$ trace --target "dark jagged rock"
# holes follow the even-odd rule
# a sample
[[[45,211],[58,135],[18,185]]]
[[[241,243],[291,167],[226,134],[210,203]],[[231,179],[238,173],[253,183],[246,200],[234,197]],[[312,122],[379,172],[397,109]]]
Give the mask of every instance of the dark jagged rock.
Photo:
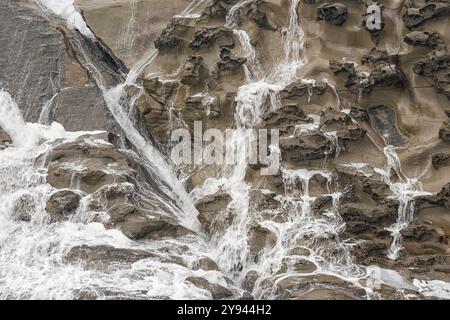
[[[278,29],[278,26],[272,21],[263,8],[264,0],[254,0],[252,1],[244,2],[242,6],[241,6],[236,10],[231,18],[232,19],[232,23],[238,26],[242,24],[244,20],[248,19],[252,21],[261,28],[270,30],[274,31]]]
[[[375,233],[391,225],[396,221],[398,206],[380,206],[377,208],[370,208],[363,204],[353,203],[341,204],[339,207],[339,211],[341,216],[346,223],[346,232],[355,235],[362,235],[367,236],[371,233]]]
[[[205,9],[202,14],[209,17],[220,17],[224,18],[227,14],[231,8],[239,2],[239,0],[213,0]]]
[[[435,169],[438,169],[442,167],[450,165],[450,154],[442,153],[437,153],[439,154],[434,154],[432,157],[432,164]]]
[[[306,82],[301,80],[298,80],[291,83],[284,88],[281,92],[281,96],[283,99],[287,99],[295,97],[301,97],[306,94],[315,95],[320,95],[324,94],[327,88],[327,84],[321,81],[310,82]]]
[[[362,122],[367,120],[368,118],[368,116],[366,110],[356,107],[351,107],[349,115],[354,119]]]
[[[246,63],[247,59],[245,58],[236,57],[229,49],[225,48],[223,48],[220,53],[219,57],[220,59],[217,64],[218,66],[219,71],[223,72],[226,71],[234,72],[240,70],[242,70],[242,65]]]
[[[428,56],[427,58],[414,64],[413,71],[417,74],[431,78],[437,88],[450,99],[450,55],[445,45],[438,45]]]
[[[214,45],[216,45],[223,49],[223,47],[230,48],[234,48],[235,44],[233,36],[233,32],[231,29],[221,26],[217,26],[213,27],[203,27],[198,31],[196,32],[193,40],[189,45],[190,48],[197,50],[208,48]]]
[[[410,45],[415,46],[420,46],[432,48],[436,48],[439,45],[443,43],[443,42],[438,33],[436,32],[418,31],[414,31],[405,35],[404,40],[404,42]]]
[[[184,34],[195,26],[199,19],[195,18],[185,17],[180,16],[176,16],[171,18],[169,22],[158,37],[154,42],[155,48],[164,51],[178,48],[186,42],[184,38]]]
[[[285,135],[297,125],[302,122],[305,123],[311,123],[312,119],[306,116],[302,108],[298,105],[287,105],[277,110],[272,110],[270,109],[265,112],[263,116],[263,128],[275,128],[280,129],[280,134]]]
[[[180,82],[185,85],[194,86],[200,84],[205,81],[208,76],[208,70],[206,65],[205,65],[203,57],[199,56],[190,56],[185,63],[181,72],[181,78]]]
[[[411,29],[419,26],[429,20],[442,17],[446,17],[450,16],[450,5],[449,3],[434,1],[427,1],[425,4],[408,8],[403,16],[403,20],[407,28]]]
[[[361,61],[363,64],[372,63],[376,63],[382,61],[388,61],[389,57],[387,50],[383,49],[382,50],[374,48],[370,51],[370,52],[361,59]]]
[[[61,190],[52,194],[46,205],[46,211],[51,214],[52,222],[57,222],[62,221],[66,217],[70,215],[74,214],[79,205],[80,199],[80,195],[70,190]]]
[[[374,66],[374,68],[369,77],[369,85],[372,87],[403,87],[403,81],[398,70],[388,63],[379,63]]]
[[[439,132],[439,138],[445,141],[446,142],[450,142],[450,122],[444,122],[444,123]]]
[[[331,60],[329,64],[330,68],[334,74],[339,75],[345,78],[345,87],[353,93],[366,94],[371,92],[374,88],[381,87],[403,87],[403,82],[399,70],[398,70],[390,64],[384,61],[385,55],[383,51],[372,51],[369,55],[362,59],[366,62],[371,62],[372,65],[370,74],[356,71],[354,63],[343,61],[340,62]]]
[[[331,141],[323,133],[318,130],[314,130],[305,133],[300,136],[286,137],[280,137],[280,147],[283,159],[290,159],[294,161],[321,159],[328,155],[333,155],[335,152],[335,147]]]
[[[406,142],[406,138],[403,136],[398,128],[397,121],[397,117],[395,112],[392,108],[382,105],[375,105],[369,107],[367,112],[372,126],[377,133],[390,145],[397,146],[404,144]]]
[[[345,76],[352,75],[356,75],[355,63],[351,62],[341,61],[330,60],[329,65],[330,69],[333,73],[337,75],[342,74]]]
[[[340,25],[344,24],[348,16],[348,12],[347,8],[344,4],[338,3],[334,3],[332,4],[325,4],[318,7],[317,12],[317,20],[323,20],[331,23],[335,25]]]
[[[352,121],[351,117],[347,114],[336,110],[330,107],[326,108],[326,107],[321,111],[321,115],[320,130],[323,132],[335,132],[335,136],[340,140],[345,141],[356,141],[364,137],[367,132],[357,124]]]

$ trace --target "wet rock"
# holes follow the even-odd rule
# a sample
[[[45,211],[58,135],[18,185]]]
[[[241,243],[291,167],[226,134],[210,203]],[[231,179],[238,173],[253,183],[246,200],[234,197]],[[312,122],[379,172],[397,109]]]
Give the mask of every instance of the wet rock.
[[[125,182],[136,176],[137,172],[132,167],[132,161],[122,153],[118,151],[116,147],[110,143],[91,135],[85,137],[81,137],[75,141],[59,145],[53,149],[47,157],[48,169],[47,182],[57,189],[70,189],[73,187],[88,193],[94,192],[103,186],[108,184]]]
[[[20,221],[27,222],[31,221],[32,216],[35,212],[36,210],[36,206],[34,197],[29,193],[23,193],[14,200],[13,215],[16,220]]]
[[[416,74],[430,78],[438,89],[440,91],[447,96],[448,99],[450,99],[450,55],[448,52],[447,47],[442,45],[438,45],[426,58],[414,64],[413,70]]]
[[[403,244],[407,252],[414,255],[419,255],[442,254],[446,253],[448,246],[448,238],[438,233],[433,227],[426,224],[413,224],[401,231],[403,238]]]
[[[287,160],[288,159],[295,161],[321,159],[328,155],[332,155],[336,152],[335,147],[330,139],[326,137],[323,133],[318,130],[313,130],[302,134],[300,136],[284,137],[280,137],[280,148],[282,152],[282,158]]]
[[[175,80],[162,80],[158,77],[154,77],[156,78],[144,79],[143,85],[147,93],[153,98],[157,101],[162,104],[166,103],[168,99],[172,97],[176,92],[179,87],[179,82]]]
[[[312,82],[310,81],[296,80],[285,87],[281,92],[281,98],[286,99],[297,97],[301,97],[306,94],[313,95],[321,95],[325,93],[327,86],[325,82],[320,81],[316,81]]]
[[[155,48],[159,50],[166,51],[173,49],[176,49],[183,45],[186,41],[184,38],[186,33],[190,30],[195,26],[199,19],[190,17],[174,16],[170,20],[166,27],[162,31],[160,35],[158,36],[154,42]]]
[[[438,169],[442,167],[448,166],[450,163],[450,154],[442,153],[437,153],[439,154],[434,154],[432,157],[432,164],[435,169]]]
[[[383,199],[384,199],[390,195],[391,195],[392,191],[390,189],[389,185],[388,185],[383,181],[368,178],[364,180],[363,185],[363,191],[368,194],[373,199],[377,201]]]
[[[414,31],[405,35],[404,40],[404,42],[410,45],[416,46],[420,46],[432,48],[436,48],[438,45],[442,44],[442,40],[437,32],[418,31]]]
[[[356,75],[355,63],[351,62],[330,60],[329,63],[329,67],[332,72],[337,75],[339,74],[343,74],[345,76]]]
[[[332,202],[333,202],[333,198],[330,196],[321,196],[317,198],[316,198],[313,203],[311,207],[311,210],[314,212],[323,212],[330,208],[331,208]]]
[[[80,195],[70,190],[61,190],[52,194],[46,205],[46,211],[51,214],[52,222],[57,222],[62,221],[66,217],[71,215],[75,213],[79,205],[80,201]]]
[[[130,265],[140,260],[156,257],[155,255],[149,252],[142,250],[117,248],[110,246],[93,246],[83,245],[74,247],[65,255],[64,259],[66,262],[71,264],[80,263],[91,269],[97,269],[102,270],[115,264]]]
[[[213,270],[215,271],[219,271],[220,269],[216,263],[216,262],[211,259],[207,257],[205,257],[200,259],[193,264],[193,269],[195,270],[199,270],[199,269],[207,271]]]
[[[222,114],[221,110],[220,101],[219,97],[215,96],[199,94],[200,95],[191,96],[187,97],[185,101],[185,110],[180,110],[180,114],[182,115],[184,120],[188,123],[194,123],[194,121],[202,119],[204,114],[209,118],[218,118]]]
[[[214,226],[214,224],[219,215],[225,211],[232,199],[231,196],[224,192],[219,192],[215,194],[207,196],[195,202],[195,206],[199,213],[198,218],[203,227],[207,232],[211,232]]]
[[[249,1],[242,4],[233,14],[232,21],[234,25],[239,26],[247,19],[252,21],[261,28],[266,29],[273,31],[277,30],[278,28],[277,24],[270,18],[266,11],[263,7],[265,1],[257,0]]]
[[[342,218],[346,223],[346,232],[355,235],[369,235],[373,232],[376,232],[392,225],[396,220],[398,206],[380,206],[376,208],[371,208],[363,204],[355,203],[349,203],[339,205],[339,212]]]
[[[366,295],[363,289],[352,286],[351,284],[340,278],[328,275],[310,275],[312,276],[299,277],[291,276],[285,278],[277,283],[277,297],[280,299],[301,299],[313,295],[321,299],[334,299],[338,298],[353,299],[357,299]],[[319,297],[320,293],[323,295]]]
[[[205,9],[203,13],[203,15],[205,15],[209,17],[220,17],[224,18],[227,14],[231,8],[239,2],[239,0],[213,0]]]
[[[189,277],[185,279],[185,281],[190,283],[197,287],[205,290],[210,292],[212,296],[213,299],[223,299],[228,298],[233,296],[232,292],[226,288],[218,284],[212,283],[205,279],[200,277]]]
[[[368,116],[366,110],[356,107],[351,107],[349,115],[354,119],[358,121],[363,122],[368,120]]]
[[[435,1],[433,2],[428,2],[422,5],[416,5],[407,9],[403,16],[403,20],[407,28],[411,29],[419,26],[429,20],[438,18],[442,17],[446,17],[450,16],[450,4],[448,3]],[[415,4],[415,0],[413,3]]]
[[[281,208],[281,204],[276,198],[277,194],[268,190],[250,190],[250,207],[258,212],[269,211],[275,211]]]
[[[2,150],[8,147],[8,146],[12,144],[12,141],[8,134],[3,130],[0,127],[0,150]]]
[[[108,211],[110,218],[105,225],[110,228],[118,228],[129,238],[134,240],[147,239],[158,239],[168,237],[174,238],[183,236],[192,232],[168,218],[167,218],[155,213],[141,211],[133,205],[127,203],[123,203],[112,206]]]
[[[406,139],[401,133],[398,127],[397,122],[397,117],[395,111],[391,108],[387,106],[381,105],[374,105],[369,107],[367,111],[370,121],[372,128],[377,132],[379,136],[386,140],[388,146],[389,145],[398,146],[406,143]]]
[[[263,118],[262,128],[268,129],[270,128],[279,129],[282,136],[287,136],[293,134],[295,130],[295,127],[301,123],[312,123],[313,119],[310,118],[304,113],[303,108],[296,104],[288,104],[277,110],[273,110],[270,108],[264,113]]]
[[[247,60],[246,58],[240,58],[235,56],[229,49],[225,48],[223,48],[220,53],[219,58],[220,59],[217,64],[219,71],[223,72],[227,71],[234,72],[241,70],[243,70],[242,68],[243,64],[245,64]]]
[[[200,84],[204,82],[208,76],[208,70],[206,65],[205,65],[203,57],[199,56],[190,56],[187,60],[183,66],[181,73],[181,78],[180,82],[185,85],[194,86]]]
[[[376,240],[370,240],[362,241],[355,245],[352,251],[358,261],[365,264],[370,264],[370,260],[381,258],[381,259],[377,261],[382,261],[386,258],[389,246],[389,242],[385,240],[380,240],[374,239]]]
[[[446,142],[450,142],[450,122],[444,122],[444,123],[439,132],[439,138],[442,140]]]
[[[258,279],[259,275],[257,271],[252,270],[248,272],[247,273],[243,282],[243,288],[248,291],[251,292],[253,291],[255,284]]]
[[[266,228],[260,225],[255,225],[250,228],[249,237],[249,243],[250,251],[251,255],[257,259],[259,254],[265,249],[270,249],[275,245],[277,240],[276,235]]]
[[[221,48],[225,47],[228,48],[234,48],[235,44],[233,36],[233,32],[231,29],[221,26],[217,26],[213,27],[203,27],[195,33],[194,39],[192,41],[189,45],[189,47],[195,50],[205,49],[215,45],[219,46]]]
[[[399,71],[396,67],[384,61],[380,56],[383,57],[383,54],[372,52],[372,57],[363,58],[365,62],[372,64],[370,72],[356,71],[354,63],[344,61],[338,62],[331,59],[329,63],[330,69],[333,73],[342,77],[345,79],[345,86],[350,92],[361,94],[369,94],[374,88],[381,87],[387,87],[398,88],[403,86],[403,81]],[[375,60],[378,58],[381,60]]]
[[[320,130],[323,132],[333,133],[333,134],[338,141],[334,141],[339,145],[334,147],[340,148],[341,141],[356,141],[364,137],[367,132],[357,124],[352,121],[351,117],[347,114],[330,107],[326,107],[322,109],[321,113]]]
[[[403,81],[398,70],[389,63],[379,63],[375,65],[375,66],[369,77],[369,85],[372,87],[403,87]]]
[[[290,257],[287,257],[283,259],[283,260],[280,272],[284,273],[288,272],[288,273],[292,272],[299,273],[310,273],[314,272],[317,268],[315,264],[308,260],[307,259]]]
[[[388,61],[389,57],[389,55],[386,49],[379,49],[373,48],[370,52],[361,59],[361,61],[363,64],[372,63],[376,63],[382,61]]]
[[[332,4],[328,4],[320,5],[317,10],[317,20],[323,20],[331,23],[335,25],[340,25],[344,24],[348,16],[348,12],[347,8],[344,4],[338,3],[334,3]]]

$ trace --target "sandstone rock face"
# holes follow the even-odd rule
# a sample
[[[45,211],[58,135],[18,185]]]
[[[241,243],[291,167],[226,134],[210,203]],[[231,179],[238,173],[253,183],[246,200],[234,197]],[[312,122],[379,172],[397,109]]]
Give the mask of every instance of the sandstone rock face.
[[[9,217],[6,231],[16,230],[10,243],[30,248],[28,259],[50,269],[30,274],[55,274],[56,287],[70,298],[215,299],[402,299],[449,298],[450,178],[450,53],[450,1],[390,1],[380,8],[381,20],[375,29],[369,24],[368,1],[230,0],[195,1],[185,0],[74,0],[74,4],[96,39],[84,36],[61,15],[45,12],[33,1],[4,0],[0,5],[0,33],[17,35],[0,37],[3,50],[0,54],[0,86],[12,94],[28,124],[16,122],[37,138],[34,146],[14,146],[7,132],[0,129],[0,217]],[[185,128],[183,139],[195,160],[199,147],[203,157],[215,142],[237,157],[229,162],[209,163],[200,161],[178,164],[169,157],[177,144],[171,134]],[[6,269],[11,282],[0,283],[8,298],[25,291],[25,297],[41,298],[42,283],[50,283],[44,276],[38,279]],[[267,146],[258,135],[258,145],[248,147],[259,156],[253,162],[245,151],[255,132],[267,136]],[[217,135],[196,145],[199,122],[202,136],[210,128]],[[0,238],[0,254],[14,252]],[[2,108],[0,115],[17,121],[10,109]],[[266,175],[271,163],[278,170]],[[61,123],[65,129],[51,125],[52,120]],[[15,259],[11,265],[29,265]],[[25,239],[41,239],[33,245]],[[21,288],[14,290],[19,275]]]

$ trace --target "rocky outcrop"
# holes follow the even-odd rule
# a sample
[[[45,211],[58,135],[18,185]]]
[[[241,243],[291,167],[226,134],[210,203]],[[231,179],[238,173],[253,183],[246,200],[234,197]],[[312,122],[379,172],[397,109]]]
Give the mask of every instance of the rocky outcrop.
[[[403,16],[403,20],[407,28],[414,28],[419,26],[432,19],[450,16],[450,4],[444,1],[416,1],[411,1],[406,4],[407,9]]]
[[[405,35],[404,41],[408,44],[414,46],[420,46],[432,48],[436,48],[439,45],[443,43],[442,40],[437,32],[418,31],[414,31]]]
[[[345,79],[345,87],[350,91],[354,93],[367,94],[376,88],[384,88],[382,87],[397,88],[403,86],[403,81],[398,69],[394,66],[385,61],[386,57],[385,53],[381,51],[371,51],[368,56],[363,57],[363,62],[371,62],[370,68],[366,71],[357,71],[355,64],[356,63],[344,61],[330,61],[330,70],[332,70],[334,74],[341,76]]]
[[[450,123],[448,122],[444,122],[444,123],[440,130],[439,131],[439,138],[446,142],[450,142]]]
[[[199,213],[198,218],[204,229],[208,232],[212,232],[214,228],[218,228],[218,227],[223,224],[223,215],[225,215],[225,220],[227,215],[229,214],[225,211],[232,199],[227,193],[223,192],[218,192],[218,193],[211,195],[205,197],[195,202],[195,206]],[[216,226],[217,223],[219,226]]]
[[[208,76],[208,70],[206,66],[203,61],[203,58],[200,56],[190,56],[186,61],[182,69],[180,77],[181,78],[180,83],[191,86],[202,84],[205,82]]]
[[[201,289],[208,291],[211,295],[213,299],[224,299],[233,296],[232,292],[226,288],[218,284],[213,284],[211,283],[207,280],[203,278],[199,277],[188,277],[185,281]]]
[[[152,213],[139,210],[136,206],[128,203],[122,203],[109,208],[108,211],[109,218],[106,224],[107,227],[120,229],[127,237],[134,240],[147,239],[158,239],[166,237],[174,238],[186,235],[191,232],[170,219],[163,217],[159,214],[152,214]]]
[[[450,74],[450,56],[447,49],[446,45],[438,45],[432,52],[428,54],[427,58],[422,59],[418,62],[414,64],[413,70],[416,74],[430,78],[434,84],[436,88],[450,99],[450,86],[449,82]]]
[[[344,24],[347,19],[348,15],[348,11],[346,6],[344,4],[338,3],[335,3],[331,4],[325,4],[318,7],[317,16],[317,20],[324,20],[331,23],[335,25],[340,25]]]
[[[233,37],[233,30],[223,27],[219,26],[217,27],[203,27],[195,33],[194,39],[192,41],[189,45],[189,47],[195,50],[205,49],[209,48],[214,45],[216,45],[221,48],[233,48],[235,45]]]
[[[46,206],[46,210],[51,216],[52,222],[57,222],[61,221],[68,216],[74,214],[79,205],[81,196],[78,194],[70,190],[60,190],[51,195],[50,199],[48,201]]]
[[[13,143],[12,142],[12,141],[8,134],[0,128],[0,150],[2,150],[6,148]]]

